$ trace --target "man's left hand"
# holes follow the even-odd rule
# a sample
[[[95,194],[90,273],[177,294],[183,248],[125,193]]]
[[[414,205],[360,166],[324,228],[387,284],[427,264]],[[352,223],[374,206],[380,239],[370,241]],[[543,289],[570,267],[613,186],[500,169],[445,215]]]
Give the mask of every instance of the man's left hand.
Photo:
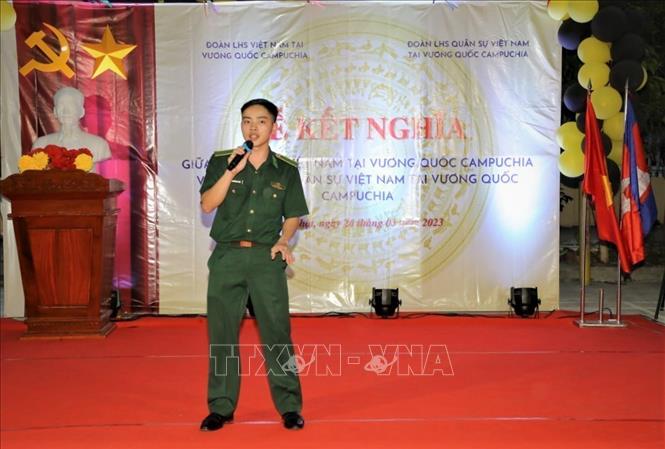
[[[274,260],[277,254],[277,253],[281,253],[282,260],[286,261],[287,264],[292,264],[295,260],[295,259],[287,243],[279,241],[271,248],[271,258]]]

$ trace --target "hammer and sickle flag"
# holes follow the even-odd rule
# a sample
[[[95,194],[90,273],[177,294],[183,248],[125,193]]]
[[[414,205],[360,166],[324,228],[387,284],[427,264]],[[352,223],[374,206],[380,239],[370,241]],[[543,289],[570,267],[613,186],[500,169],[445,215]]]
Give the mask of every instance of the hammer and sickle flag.
[[[110,69],[121,77],[126,80],[127,76],[123,63],[123,59],[136,48],[136,45],[121,44],[117,43],[113,35],[109,26],[107,24],[102,37],[101,43],[97,44],[82,44],[81,47],[96,60],[95,61],[92,77],[93,79]]]
[[[56,53],[44,40],[46,34],[41,30],[32,33],[24,42],[31,48],[38,47],[51,62],[40,62],[32,59],[19,69],[19,73],[24,76],[35,70],[43,72],[55,72],[60,71],[68,78],[74,77],[74,72],[67,64],[70,56],[71,50],[69,43],[61,31],[57,28],[45,22],[42,24],[51,31],[56,37],[60,46],[60,53]]]

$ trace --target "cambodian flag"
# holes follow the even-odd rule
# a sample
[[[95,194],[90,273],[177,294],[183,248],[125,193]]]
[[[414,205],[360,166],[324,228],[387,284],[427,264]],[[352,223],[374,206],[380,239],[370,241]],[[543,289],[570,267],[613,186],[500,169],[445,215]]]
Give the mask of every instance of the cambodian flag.
[[[625,112],[626,113],[622,168],[621,223],[621,232],[631,263],[635,264],[644,260],[644,238],[649,232],[656,221],[657,213],[654,194],[651,186],[649,173],[639,129],[631,102],[627,97]]]

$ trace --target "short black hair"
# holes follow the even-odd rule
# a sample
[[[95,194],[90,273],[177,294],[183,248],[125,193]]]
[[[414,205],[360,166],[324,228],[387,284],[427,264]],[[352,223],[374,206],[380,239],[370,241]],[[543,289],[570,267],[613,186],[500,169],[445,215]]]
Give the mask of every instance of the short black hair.
[[[248,108],[252,106],[258,105],[262,106],[267,109],[267,110],[272,117],[274,122],[276,122],[279,111],[276,105],[270,101],[266,99],[260,98],[256,98],[258,99],[253,99],[245,103],[241,108],[241,115]]]

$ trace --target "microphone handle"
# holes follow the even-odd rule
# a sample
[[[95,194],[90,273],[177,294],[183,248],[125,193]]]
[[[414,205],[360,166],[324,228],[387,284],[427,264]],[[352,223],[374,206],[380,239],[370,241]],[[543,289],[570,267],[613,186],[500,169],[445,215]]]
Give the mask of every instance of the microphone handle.
[[[229,163],[227,167],[227,170],[231,171],[235,168],[242,159],[244,157],[245,153],[241,154],[236,154],[233,158]]]
[[[245,155],[247,153],[251,151],[251,147],[250,149],[247,143],[243,144],[243,148],[246,152],[242,154],[236,154],[233,158],[229,163],[227,167],[227,170],[231,171],[232,170],[236,167]]]

